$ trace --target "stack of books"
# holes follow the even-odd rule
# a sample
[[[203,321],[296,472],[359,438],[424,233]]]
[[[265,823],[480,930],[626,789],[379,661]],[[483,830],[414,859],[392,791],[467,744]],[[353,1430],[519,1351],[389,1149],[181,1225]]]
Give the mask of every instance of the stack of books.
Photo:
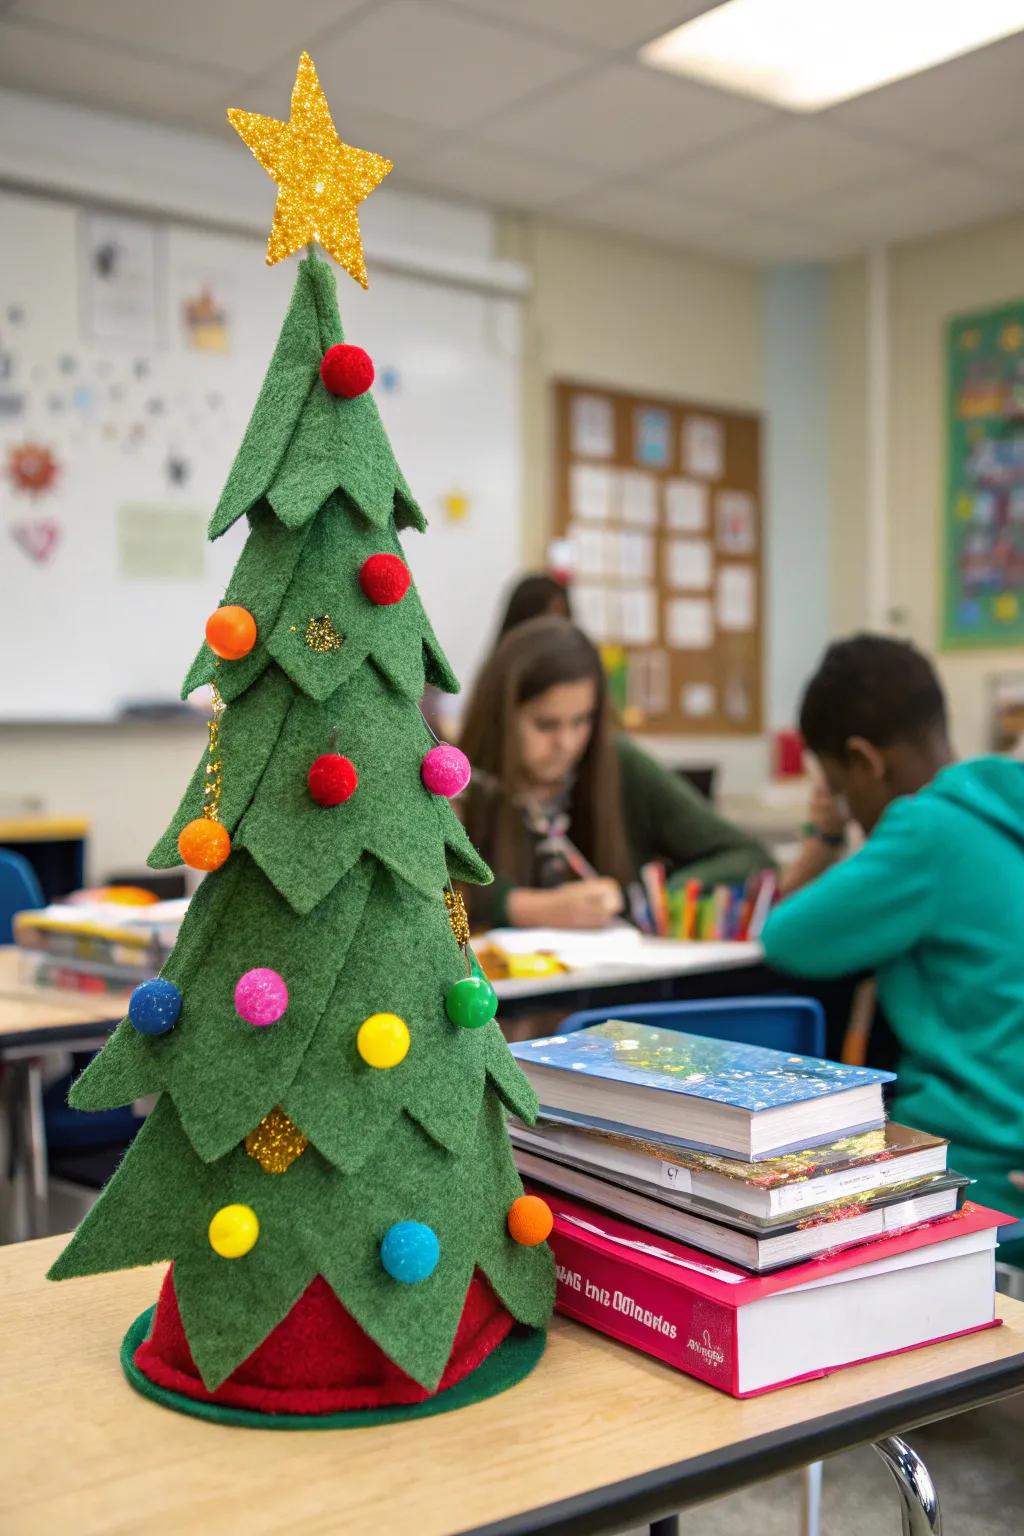
[[[513,1119],[510,1130],[521,1175],[553,1208],[559,1310],[741,1397],[862,1361],[994,1325],[994,1253],[997,1227],[1008,1219],[963,1200],[968,1180],[948,1168],[945,1140],[885,1120],[882,1090],[893,1074],[632,1023],[612,1021],[577,1033],[515,1044],[512,1049],[539,1096],[542,1115],[532,1129]]]
[[[186,897],[136,907],[112,903],[63,903],[17,914],[13,926],[23,982],[89,992],[118,991],[159,974],[174,945],[189,902]]]

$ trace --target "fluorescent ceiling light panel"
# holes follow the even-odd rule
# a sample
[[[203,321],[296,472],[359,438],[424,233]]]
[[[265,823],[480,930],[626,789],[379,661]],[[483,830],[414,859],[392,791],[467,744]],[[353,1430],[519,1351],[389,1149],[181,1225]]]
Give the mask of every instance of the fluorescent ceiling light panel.
[[[728,0],[646,45],[639,53],[641,62],[799,112],[813,112],[872,90],[1024,30],[1024,0]]]

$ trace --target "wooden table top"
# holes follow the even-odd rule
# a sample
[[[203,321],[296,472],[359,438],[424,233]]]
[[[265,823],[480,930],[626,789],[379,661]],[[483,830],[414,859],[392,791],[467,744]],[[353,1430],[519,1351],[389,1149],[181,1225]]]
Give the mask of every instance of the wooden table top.
[[[18,952],[13,946],[0,946],[0,1048],[61,1039],[73,1039],[82,1035],[103,1036],[103,1028],[89,1031],[88,1025],[107,1026],[123,1018],[127,1010],[130,990],[93,994],[25,984],[19,979]]]
[[[13,842],[75,840],[87,837],[92,829],[88,819],[80,817],[30,815],[21,817],[0,819],[0,843]]]
[[[1024,1305],[999,1298],[1004,1327],[836,1373],[829,1377],[741,1403],[564,1319],[554,1319],[546,1355],[530,1377],[503,1395],[447,1415],[390,1426],[352,1430],[275,1432],[224,1427],[171,1412],[136,1394],[122,1376],[117,1354],[126,1328],[159,1292],[160,1267],[49,1284],[43,1275],[66,1239],[51,1238],[0,1249],[4,1344],[0,1386],[0,1529],[8,1536],[74,1531],[77,1536],[121,1536],[160,1529],[181,1536],[280,1536],[386,1536],[611,1531],[834,1451],[1024,1387]]]

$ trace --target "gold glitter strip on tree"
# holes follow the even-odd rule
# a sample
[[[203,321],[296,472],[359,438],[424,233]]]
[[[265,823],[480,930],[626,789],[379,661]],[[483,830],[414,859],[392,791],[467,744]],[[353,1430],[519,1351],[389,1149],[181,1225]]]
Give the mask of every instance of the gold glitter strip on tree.
[[[325,614],[309,620],[304,633],[304,641],[307,647],[315,653],[327,653],[341,648],[342,636],[337,632],[330,616]]]
[[[308,1139],[278,1105],[265,1115],[256,1128],[246,1135],[244,1143],[247,1154],[259,1163],[264,1172],[275,1174],[283,1174],[297,1158],[301,1156],[308,1145]]]
[[[442,893],[447,910],[452,931],[456,941],[460,948],[464,948],[470,942],[470,927],[464,901],[460,893],[449,887]]]
[[[220,721],[225,707],[224,701],[215,684],[211,684],[212,702],[211,715],[208,725],[208,759],[205,771],[203,817],[218,822],[222,791],[222,762],[219,752]]]

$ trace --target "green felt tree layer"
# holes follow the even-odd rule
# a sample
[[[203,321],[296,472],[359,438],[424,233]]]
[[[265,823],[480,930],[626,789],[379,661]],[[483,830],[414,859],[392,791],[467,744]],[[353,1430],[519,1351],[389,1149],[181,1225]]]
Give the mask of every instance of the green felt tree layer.
[[[275,666],[224,712],[221,728],[223,789],[220,818],[230,832],[234,848],[245,848],[297,912],[310,913],[365,851],[371,853],[425,895],[435,896],[451,878],[481,884],[493,878],[487,865],[477,856],[448,800],[430,793],[421,782],[420,764],[433,742],[417,706],[387,683],[372,664],[367,664],[323,703],[293,695],[280,725],[281,693],[290,694],[288,681]],[[330,749],[352,759],[360,779],[355,793],[341,806],[323,808],[309,795],[308,766]],[[149,863],[160,868],[182,863],[176,842],[183,825],[202,814],[206,759],[200,763],[171,825],[151,853]]]
[[[216,538],[265,497],[282,523],[294,529],[309,521],[334,491],[341,488],[372,523],[385,528],[393,518],[396,526],[424,529],[424,519],[398,467],[370,391],[350,401],[330,394],[318,376],[324,352],[344,339],[336,304],[334,274],[328,265],[312,255],[301,262],[292,300],[269,368],[242,443],[210,525],[210,538]]]
[[[196,1153],[208,1163],[224,1156],[276,1105],[281,1105],[327,1160],[352,1173],[383,1150],[396,1122],[406,1113],[445,1149],[464,1152],[472,1140],[487,1080],[509,1108],[531,1124],[538,1110],[534,1093],[506,1049],[497,1023],[467,1031],[450,1024],[445,1009],[446,990],[465,975],[465,962],[453,936],[440,890],[428,899],[406,886],[369,857],[361,859],[310,916],[295,914],[244,853],[237,853],[217,878],[205,880],[186,917],[178,943],[162,974],[183,991],[182,1016],[169,1034],[146,1037],[126,1020],[74,1085],[70,1103],[83,1110],[109,1109],[165,1090]],[[286,978],[289,1009],[275,1025],[257,1029],[240,1019],[234,1008],[234,985],[246,969],[268,965]],[[409,1027],[412,1045],[404,1061],[387,1071],[368,1067],[357,1053],[356,1036],[362,1021],[375,1012],[397,1013]]]
[[[513,1317],[533,1327],[544,1326],[553,1302],[553,1264],[548,1247],[527,1248],[510,1240],[506,1210],[521,1191],[499,1102],[489,1096],[482,1105],[467,1155],[455,1156],[437,1145],[407,1118],[397,1123],[380,1155],[357,1174],[342,1174],[310,1147],[282,1175],[267,1174],[239,1147],[211,1165],[197,1157],[169,1100],[162,1097],[105,1191],[49,1273],[54,1280],[174,1259],[176,1293],[193,1356],[208,1390],[222,1382],[286,1315],[316,1275],[321,1274],[359,1324],[400,1367],[430,1391],[436,1386],[446,1365],[473,1270],[479,1267]],[[438,1235],[441,1259],[433,1275],[415,1286],[393,1281],[380,1266],[379,1245],[389,1227],[408,1218],[426,1222]],[[223,1259],[210,1248],[206,1231],[213,1214],[226,1203],[248,1204],[257,1214],[261,1232],[253,1249],[240,1259]]]
[[[224,599],[247,608],[256,620],[259,639],[252,653],[238,661],[219,661],[204,642],[182,688],[183,697],[201,685],[215,682],[227,702],[239,697],[273,659],[310,698],[325,700],[370,657],[392,683],[414,701],[421,699],[426,682],[453,694],[459,687],[424,611],[414,582],[398,605],[376,605],[365,596],[356,577],[365,559],[379,552],[405,557],[395,534],[373,527],[340,493],[332,495],[311,527],[291,534],[271,514],[253,513],[252,530]],[[343,642],[339,649],[320,653],[310,649],[304,638],[308,622],[329,615]]]
[[[56,1278],[171,1259],[188,1344],[209,1388],[219,1383],[262,1342],[319,1273],[384,1352],[429,1389],[444,1370],[474,1266],[479,1266],[516,1320],[540,1327],[551,1309],[553,1283],[550,1253],[517,1245],[507,1235],[507,1208],[521,1191],[505,1127],[506,1109],[532,1122],[537,1101],[494,1021],[477,1030],[461,1030],[446,1017],[445,997],[467,971],[442,898],[450,879],[482,883],[491,879],[448,801],[423,787],[420,764],[433,742],[418,707],[424,682],[457,686],[413,586],[398,604],[375,606],[363,595],[357,575],[368,554],[400,551],[396,525],[422,527],[368,394],[350,403],[327,394],[317,373],[324,349],[341,339],[332,275],[322,262],[306,260],[257,406],[210,530],[213,537],[247,514],[251,529],[226,594],[256,616],[259,643],[247,659],[218,663],[203,649],[185,686],[215,680],[226,703],[220,726],[221,820],[232,836],[230,856],[198,887],[163,975],[182,991],[181,1015],[171,1032],[150,1038],[125,1020],[71,1092],[75,1107],[104,1109],[156,1094],[156,1108],[52,1273]],[[440,1267],[421,1285],[403,1286],[386,1275],[378,1251],[387,1228],[403,1219],[425,1222],[441,1239]],[[244,1150],[244,1138],[279,1105],[309,1141],[285,1174],[266,1173]],[[278,971],[288,987],[288,1008],[273,1025],[253,1028],[234,1009],[239,976],[258,966]],[[355,1042],[364,1019],[377,1012],[397,1013],[409,1028],[410,1050],[396,1066],[378,1070],[362,1061]],[[260,1220],[260,1240],[241,1260],[221,1259],[207,1241],[212,1214],[233,1203],[250,1204]],[[341,806],[321,807],[308,792],[308,768],[329,750],[352,759],[359,786]],[[156,868],[177,864],[180,829],[204,812],[205,753],[172,822],[149,858]],[[342,639],[341,647],[316,652],[306,642],[306,625],[326,613]]]

